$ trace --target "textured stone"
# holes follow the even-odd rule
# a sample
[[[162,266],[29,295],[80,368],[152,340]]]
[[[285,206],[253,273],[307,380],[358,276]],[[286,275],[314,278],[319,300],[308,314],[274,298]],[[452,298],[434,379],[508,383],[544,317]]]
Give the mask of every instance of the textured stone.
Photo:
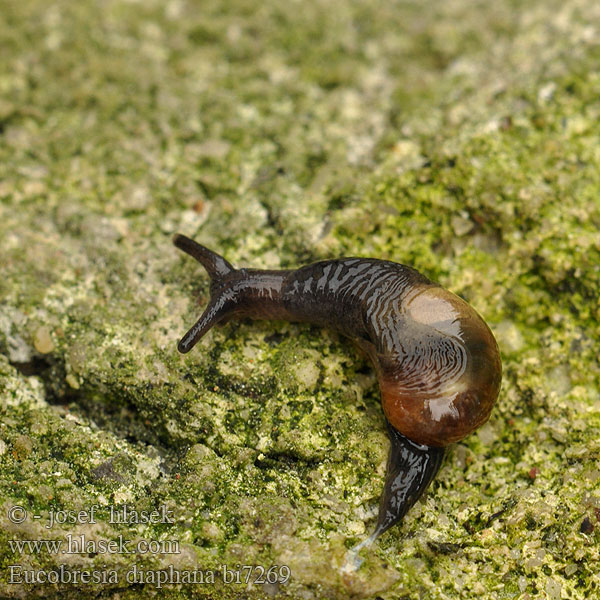
[[[201,598],[478,598],[595,598],[599,589],[600,331],[600,149],[599,4],[585,0],[473,3],[466,0],[394,3],[360,0],[294,2],[252,1],[44,2],[25,0],[4,5],[0,32],[0,501],[0,596],[60,598]],[[469,301],[485,317],[500,342],[505,373],[499,401],[487,425],[452,449],[427,495],[367,552],[358,572],[342,570],[347,550],[373,528],[385,467],[387,443],[375,376],[363,357],[342,338],[307,325],[260,322],[231,323],[212,331],[188,356],[177,355],[176,343],[208,299],[208,280],[199,266],[173,249],[169,237],[177,231],[193,236],[242,267],[285,268],[336,255],[374,256],[412,265]],[[98,541],[164,542],[141,555],[102,551],[78,553],[19,551],[11,540],[64,540],[70,535]],[[34,585],[9,583],[9,564],[47,571],[61,567],[115,574],[119,581]],[[240,565],[290,567],[288,583],[227,583],[227,571]],[[140,515],[166,510],[174,522],[111,523],[110,511],[125,504]],[[168,569],[201,573],[203,582],[157,587]],[[50,516],[87,514],[95,506],[96,522],[47,523]],[[9,510],[19,505],[28,512],[22,523],[11,521]],[[125,579],[135,564],[144,580]]]

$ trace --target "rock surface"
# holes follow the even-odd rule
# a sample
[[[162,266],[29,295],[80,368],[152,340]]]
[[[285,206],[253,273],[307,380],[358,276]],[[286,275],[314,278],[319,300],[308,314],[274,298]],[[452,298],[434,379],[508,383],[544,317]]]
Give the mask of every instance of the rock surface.
[[[0,596],[11,598],[217,598],[366,599],[591,598],[600,591],[600,391],[599,387],[600,291],[600,4],[586,0],[474,3],[463,0],[391,3],[378,0],[288,2],[152,0],[67,1],[7,0],[0,25],[0,533]],[[208,281],[201,268],[171,247],[172,233],[182,232],[223,253],[235,265],[281,269],[340,255],[372,256],[409,264],[468,300],[483,315],[498,338],[504,362],[503,385],[497,408],[484,428],[453,447],[424,500],[374,545],[355,574],[341,571],[346,551],[372,529],[384,475],[387,444],[376,381],[365,359],[342,338],[310,326],[265,322],[229,324],[210,333],[189,356],[177,355],[176,343],[208,298]],[[117,523],[110,513],[125,505],[138,515],[159,513],[147,523]],[[165,584],[162,576],[195,572],[195,583]],[[67,543],[88,542],[84,552],[68,551]],[[64,583],[66,571],[92,574]],[[17,544],[25,540],[46,540],[39,546]]]

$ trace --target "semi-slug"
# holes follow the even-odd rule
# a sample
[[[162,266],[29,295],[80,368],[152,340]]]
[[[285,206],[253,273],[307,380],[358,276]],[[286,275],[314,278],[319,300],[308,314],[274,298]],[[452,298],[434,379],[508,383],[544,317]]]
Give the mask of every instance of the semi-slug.
[[[237,317],[311,322],[331,328],[352,339],[370,358],[376,370],[391,448],[388,457],[386,478],[376,526],[372,535],[355,550],[372,541],[400,520],[423,493],[441,465],[445,446],[465,437],[487,420],[498,395],[501,381],[501,362],[497,344],[488,326],[470,305],[410,267],[389,261],[365,258],[344,258],[320,261],[294,270],[236,269],[221,256],[179,233],[173,240],[175,245],[201,263],[211,278],[209,303],[199,319],[178,344],[179,352],[186,353],[216,324]]]

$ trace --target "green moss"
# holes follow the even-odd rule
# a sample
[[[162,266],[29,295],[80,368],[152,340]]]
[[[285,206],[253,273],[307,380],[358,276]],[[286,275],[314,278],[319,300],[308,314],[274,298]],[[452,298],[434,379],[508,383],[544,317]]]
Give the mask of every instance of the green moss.
[[[292,576],[287,585],[190,585],[160,590],[167,598],[438,598],[593,597],[597,593],[600,427],[598,345],[600,334],[600,221],[598,151],[600,83],[593,4],[575,0],[517,4],[430,3],[338,2],[334,12],[328,3],[235,2],[52,3],[29,0],[2,7],[0,78],[0,468],[0,595],[10,596],[146,598],[156,594],[153,584],[22,586],[7,583],[8,566],[17,563],[48,570],[66,561],[60,553],[12,553],[9,539],[61,539],[74,532],[105,539],[179,540],[181,553],[69,555],[71,567],[126,571],[135,563],[149,569],[289,565]],[[213,331],[187,356],[178,355],[174,346],[208,299],[208,280],[201,268],[170,246],[175,230],[192,235],[242,267],[283,268],[340,255],[375,256],[409,264],[468,300],[489,322],[501,347],[504,375],[500,400],[487,425],[452,449],[426,497],[370,550],[359,572],[343,573],[346,550],[371,531],[383,482],[387,445],[375,376],[366,361],[339,336],[307,325],[235,321]],[[109,507],[125,503],[140,511],[166,506],[176,522],[126,526],[109,522]],[[98,504],[99,524],[43,528],[50,511],[83,509]],[[7,510],[17,504],[43,519],[11,524]]]

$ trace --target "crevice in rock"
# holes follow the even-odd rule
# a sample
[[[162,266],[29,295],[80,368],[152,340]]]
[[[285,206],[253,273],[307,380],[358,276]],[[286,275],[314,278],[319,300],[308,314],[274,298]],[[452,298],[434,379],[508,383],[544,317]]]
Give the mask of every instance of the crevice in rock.
[[[26,377],[38,376],[42,383],[46,402],[51,406],[64,407],[72,414],[77,416],[94,430],[103,430],[126,442],[144,454],[148,454],[147,447],[151,446],[160,457],[160,471],[166,475],[178,469],[178,465],[189,444],[182,442],[178,444],[168,437],[166,432],[150,423],[148,418],[143,416],[133,402],[120,394],[116,402],[108,393],[97,390],[74,389],[68,384],[66,371],[64,363],[51,356],[36,356],[26,363],[11,362],[10,364]]]
[[[313,467],[320,464],[321,460],[317,458],[309,458],[303,457],[288,451],[273,451],[264,455],[260,461],[257,457],[254,461],[254,466],[261,469],[270,468],[277,468],[288,467],[296,469],[303,467]]]
[[[20,373],[25,376],[39,376],[52,365],[45,357],[37,356],[26,362],[9,361],[10,364]]]

